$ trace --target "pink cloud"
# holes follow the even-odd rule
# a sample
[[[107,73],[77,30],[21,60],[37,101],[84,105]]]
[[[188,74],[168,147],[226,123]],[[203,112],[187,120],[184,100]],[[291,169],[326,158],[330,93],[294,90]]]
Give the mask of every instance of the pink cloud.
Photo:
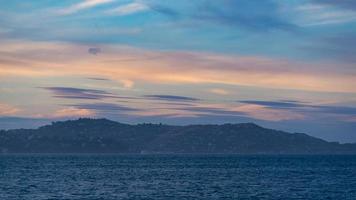
[[[19,112],[20,110],[20,109],[11,105],[5,104],[4,103],[0,103],[0,115],[9,116],[9,115],[13,115]]]
[[[102,53],[96,56],[87,53],[88,45],[77,45],[65,43],[17,41],[19,42],[4,42],[4,53],[0,56],[0,76],[43,76],[47,77],[58,76],[99,76],[108,78],[122,84],[127,88],[132,87],[134,82],[139,81],[164,84],[198,83],[226,84],[251,86],[269,88],[305,90],[310,91],[341,92],[356,92],[355,84],[356,72],[336,71],[321,63],[309,64],[261,57],[239,56],[228,56],[208,53],[151,51],[124,46],[110,45],[101,45]],[[4,58],[8,62],[1,62]]]

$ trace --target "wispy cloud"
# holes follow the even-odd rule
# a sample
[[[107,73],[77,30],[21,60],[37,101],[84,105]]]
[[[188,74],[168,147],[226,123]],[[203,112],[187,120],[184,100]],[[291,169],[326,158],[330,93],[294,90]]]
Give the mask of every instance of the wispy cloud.
[[[316,38],[313,44],[306,45],[301,48],[310,55],[319,56],[326,60],[336,60],[340,62],[346,63],[350,63],[352,65],[349,67],[353,68],[354,64],[356,61],[355,53],[356,55],[356,50],[354,47],[356,44],[356,38],[355,33],[351,32],[347,32],[339,35],[330,36],[326,37],[322,37]]]
[[[314,26],[331,25],[347,23],[356,21],[356,12],[352,9],[348,10],[347,8],[345,11],[344,7],[334,6],[331,2],[324,1],[324,3],[316,1],[316,3],[306,4],[301,5],[296,7],[297,13],[300,17],[296,22],[302,26]],[[335,5],[338,5],[335,0]]]
[[[6,116],[10,116],[15,114],[19,112],[20,110],[20,109],[14,106],[6,104],[0,102],[0,115]]]
[[[134,111],[138,111],[141,109],[136,108],[132,108],[127,106],[111,103],[80,103],[82,104],[78,104],[70,105],[70,107],[74,107],[78,109],[81,109],[90,110],[96,113],[100,113],[115,114],[121,114],[130,112]]]
[[[104,4],[110,3],[114,1],[115,0],[83,0],[82,2],[72,5],[69,7],[58,10],[58,14],[65,15],[72,14],[77,12],[83,10],[91,8]]]
[[[84,117],[93,116],[96,114],[92,111],[87,109],[80,109],[72,107],[68,107],[68,108],[61,109],[56,111],[53,115],[54,116],[49,116],[52,117],[56,118],[73,117]]]
[[[266,106],[274,108],[295,108],[306,107],[306,104],[298,103],[299,102],[281,101],[266,101],[250,100],[247,100],[243,101],[239,101],[240,103],[249,104],[253,104],[257,105]]]
[[[217,1],[211,0],[207,0],[205,1],[201,1],[195,2],[190,5],[190,9],[186,10],[180,10],[176,8],[162,5],[152,5],[153,10],[170,17],[177,19],[188,21],[192,20],[200,23],[196,24],[200,26],[203,24],[216,24],[249,31],[257,32],[275,30],[280,30],[293,31],[297,29],[296,25],[287,21],[287,20],[280,15],[279,10],[279,6],[277,2],[270,0],[259,1],[255,0],[238,0],[240,1],[226,0]]]
[[[79,88],[65,87],[44,87],[42,88],[50,91],[54,93],[54,95],[53,97],[61,98],[76,99],[101,99],[109,97],[112,97],[112,94],[108,92],[100,90],[86,89]]]
[[[165,16],[167,16],[172,19],[177,19],[181,17],[181,13],[180,13],[176,10],[173,8],[171,8],[157,4],[151,4],[153,3],[149,4],[149,8],[154,11]]]
[[[267,101],[253,100],[250,100],[246,101],[238,101],[241,103],[245,104],[263,106],[272,109],[277,109],[288,110],[301,113],[313,113],[311,114],[319,113],[328,114],[341,115],[345,115],[349,117],[347,118],[354,118],[356,115],[356,107],[349,107],[334,105],[317,105],[291,101]]]
[[[86,78],[90,80],[101,81],[110,81],[110,79],[99,77],[88,77]]]
[[[298,120],[304,120],[306,116],[302,113],[295,112],[285,109],[275,109],[268,107],[260,105],[252,104],[247,104],[237,107],[237,109],[241,112],[245,113],[245,116],[247,116],[251,118],[263,120],[268,121],[279,121]]]
[[[88,49],[88,53],[94,55],[96,55],[100,53],[101,51],[101,49],[97,47],[92,47]]]
[[[71,99],[79,99],[96,100],[108,98],[128,99],[132,99],[134,97],[127,97],[115,95],[112,93],[105,91],[101,90],[89,89],[76,88],[70,87],[41,87],[54,93],[54,97],[58,98]]]
[[[232,110],[227,108],[207,106],[189,106],[191,107],[186,107],[178,108],[178,110],[183,110],[192,112],[196,112],[197,115],[206,114],[213,115],[232,116],[243,116],[247,113],[243,112],[241,112],[236,110]]]
[[[0,59],[15,60],[16,62],[0,63],[0,76],[58,76],[75,75],[83,77],[105,77],[118,82],[129,80],[133,82],[140,81],[155,83],[218,83],[234,85],[242,85],[273,88],[336,92],[355,92],[354,82],[355,78],[354,68],[338,64],[336,69],[334,63],[306,63],[287,60],[253,56],[236,55],[232,56],[209,53],[166,51],[148,51],[141,49],[119,46],[101,45],[106,50],[99,56],[93,56],[87,53],[88,46],[82,45],[73,45],[65,43],[53,43],[49,42],[35,43],[21,41],[21,43],[12,42],[10,46],[6,41],[3,45],[4,53],[0,55]],[[141,59],[153,56],[157,59]],[[132,85],[128,81],[125,86]]]
[[[132,89],[133,88],[135,83],[134,82],[134,81],[126,79],[124,79],[120,80],[120,81],[125,89]]]
[[[209,89],[208,91],[213,94],[222,95],[228,95],[229,93],[230,92],[224,89],[218,88],[211,88],[213,89]]]
[[[193,116],[200,116],[205,115],[225,117],[233,117],[231,116],[239,117],[243,117],[263,120],[268,121],[278,121],[293,120],[297,120],[304,119],[304,115],[302,113],[298,113],[287,110],[269,108],[265,106],[250,104],[237,105],[231,104],[201,104],[199,105],[185,106],[174,108],[179,111],[184,111],[188,112]]]
[[[172,101],[199,101],[200,99],[189,97],[182,96],[170,95],[145,95],[144,97],[151,99],[159,100]]]
[[[121,16],[134,14],[136,13],[145,11],[151,9],[148,6],[142,3],[138,2],[134,2],[132,3],[120,6],[116,8],[112,9],[106,12],[109,14]]]
[[[311,1],[317,4],[327,5],[331,5],[337,7],[343,8],[345,9],[356,10],[356,2],[353,0],[313,0]]]

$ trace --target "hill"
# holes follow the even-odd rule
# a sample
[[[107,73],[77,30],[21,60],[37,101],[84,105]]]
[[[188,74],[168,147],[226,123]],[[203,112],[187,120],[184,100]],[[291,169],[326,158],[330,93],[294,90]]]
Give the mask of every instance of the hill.
[[[356,144],[341,144],[333,142],[329,142],[301,133],[289,133],[281,131],[264,128],[252,123],[213,125],[200,125],[174,126],[158,124],[140,124],[134,125],[124,124],[104,119],[80,119],[60,122],[54,122],[50,125],[43,126],[37,129],[24,129],[4,130],[0,131],[0,152],[5,153],[216,153],[239,154],[356,154]]]

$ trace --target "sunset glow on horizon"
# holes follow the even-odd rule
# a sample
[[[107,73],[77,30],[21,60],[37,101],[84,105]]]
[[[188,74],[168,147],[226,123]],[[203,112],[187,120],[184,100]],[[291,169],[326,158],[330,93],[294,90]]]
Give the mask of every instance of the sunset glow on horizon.
[[[0,15],[0,129],[37,127],[52,121],[84,117],[107,118],[126,123],[211,124],[253,122],[271,128],[295,132],[303,132],[331,141],[356,142],[356,2],[331,0],[260,0],[224,0],[220,1],[206,0],[187,1],[129,0],[74,0],[52,1],[48,0],[28,1],[17,0],[1,1]]]

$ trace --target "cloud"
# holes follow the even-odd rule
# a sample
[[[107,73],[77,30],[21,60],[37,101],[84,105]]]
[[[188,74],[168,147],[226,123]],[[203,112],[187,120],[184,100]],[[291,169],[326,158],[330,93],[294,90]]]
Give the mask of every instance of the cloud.
[[[189,20],[227,26],[237,28],[241,28],[245,30],[261,32],[259,31],[280,30],[285,30],[289,31],[296,30],[297,26],[289,22],[284,18],[283,18],[279,12],[279,6],[275,1],[267,0],[262,1],[258,0],[241,0],[237,1],[231,0],[223,0],[219,1],[209,0],[204,1],[198,1],[191,4],[190,9],[180,10],[177,8],[173,8],[167,5],[160,4],[158,5],[152,5],[153,9],[160,13],[170,17],[174,17],[176,19],[180,18],[182,20]]]
[[[313,0],[311,1],[317,4],[331,5],[336,7],[340,7],[345,9],[356,10],[356,2],[353,0]]]
[[[15,114],[19,112],[21,110],[18,108],[7,104],[1,103],[0,104],[0,115],[5,116],[10,116]]]
[[[140,111],[140,109],[130,107],[117,104],[109,103],[90,103],[84,104],[86,103],[80,103],[82,104],[77,104],[71,105],[69,106],[74,107],[80,109],[91,110],[97,113],[103,113],[120,114],[129,112],[134,111]]]
[[[319,106],[312,106],[312,108],[315,108],[321,112],[326,113],[334,114],[351,115],[353,119],[354,118],[356,117],[356,107],[351,107],[339,106],[321,105]]]
[[[257,119],[268,121],[280,121],[299,120],[304,120],[306,116],[302,113],[300,113],[292,111],[285,109],[276,109],[269,107],[264,106],[255,104],[247,104],[235,108],[241,112],[245,113],[245,116],[252,118]]]
[[[340,34],[336,36],[322,37],[320,37],[314,41],[313,45],[310,45],[302,47],[302,49],[307,51],[308,54],[311,54],[315,56],[319,56],[323,58],[324,59],[326,59],[331,60],[329,59],[337,60],[340,62],[347,62],[352,64],[356,62],[356,56],[355,58],[356,50],[354,47],[356,44],[356,38],[355,33],[350,32],[352,33],[346,33]]]
[[[156,102],[159,103],[161,105],[166,105],[181,106],[194,106],[194,102],[171,102],[167,101],[169,102]]]
[[[229,93],[227,90],[219,88],[211,88],[213,89],[208,90],[209,92],[214,94],[221,95],[228,95]]]
[[[356,73],[355,69],[346,64],[317,62],[313,63],[308,63],[256,56],[233,55],[233,56],[210,53],[187,52],[181,51],[157,51],[140,49],[117,45],[102,45],[107,50],[99,56],[92,56],[87,53],[88,46],[84,45],[53,42],[33,42],[29,41],[13,42],[4,42],[3,46],[3,52],[0,56],[0,60],[14,60],[18,62],[0,62],[0,76],[13,77],[54,77],[59,76],[104,77],[119,82],[123,80],[138,81],[161,84],[194,83],[202,83],[240,85],[270,88],[333,92],[356,92],[356,88],[353,87]],[[143,58],[156,58],[154,59],[141,59]]]
[[[338,6],[336,7],[326,2],[322,3],[315,2],[311,4],[303,4],[296,7],[296,15],[300,16],[300,20],[297,20],[297,24],[299,24],[302,26],[315,26],[330,25],[347,23],[356,21],[356,14],[355,10],[346,10]]]
[[[134,86],[134,82],[130,80],[124,79],[122,80],[120,80],[120,81],[125,89],[132,89]]]
[[[88,49],[88,53],[94,55],[96,55],[101,52],[101,49],[97,47],[92,47]]]
[[[237,101],[244,104],[262,106],[273,109],[288,109],[292,111],[303,113],[317,113],[330,114],[345,115],[349,115],[349,117],[355,117],[356,115],[356,107],[349,107],[334,105],[316,105],[299,102],[293,101],[263,101],[253,100],[250,100],[246,101]]]
[[[144,95],[144,97],[151,99],[159,100],[170,101],[199,101],[200,99],[189,97],[182,96],[170,95]]]
[[[246,113],[244,112],[236,111],[227,109],[227,108],[212,107],[196,106],[192,106],[190,107],[176,108],[179,110],[183,110],[192,112],[196,112],[198,116],[199,115],[203,114],[214,115],[233,116],[245,116]]]
[[[236,105],[232,104],[201,104],[197,105],[187,106],[172,108],[178,111],[186,111],[192,116],[200,117],[201,116],[212,116],[229,117],[233,116],[237,117],[241,117],[257,119],[268,121],[276,121],[295,120],[299,120],[304,119],[304,115],[300,113],[296,113],[285,109],[276,109],[270,108],[263,106],[251,104]]]
[[[72,14],[80,11],[83,10],[95,7],[99,5],[110,3],[114,1],[115,0],[83,0],[82,2],[72,5],[69,7],[58,10],[58,14],[65,15]]]
[[[263,101],[251,100],[248,100],[244,101],[239,101],[240,103],[249,104],[253,104],[258,105],[271,107],[276,108],[296,108],[305,107],[306,105],[300,103],[294,102],[296,101],[291,102],[287,101]]]
[[[114,15],[122,16],[134,14],[139,12],[143,12],[144,11],[149,10],[149,7],[146,5],[142,3],[136,2],[134,2],[132,3],[120,6],[116,8],[109,10],[108,13]]]
[[[99,81],[110,81],[110,79],[99,77],[87,77],[87,79]]]
[[[44,87],[42,88],[50,91],[54,93],[54,97],[60,98],[79,99],[101,99],[109,97],[111,97],[112,94],[102,90],[85,89],[68,87]]]
[[[94,112],[87,109],[80,109],[72,107],[68,107],[70,108],[66,108],[58,110],[53,114],[53,117],[57,118],[70,117],[84,117],[93,116],[95,114]]]
[[[169,17],[173,19],[178,19],[180,17],[180,13],[178,11],[171,8],[156,4],[150,4],[148,5],[150,9],[156,12]]]
[[[291,30],[296,28],[296,26],[288,22],[284,19],[278,15],[278,6],[275,2],[267,0],[263,1],[255,0],[241,0],[239,1],[229,0],[216,3],[219,5],[213,4],[217,1],[210,1],[210,3],[205,5],[206,11],[201,13],[198,12],[196,16],[198,18],[211,20],[215,22],[232,26],[236,26],[245,28],[249,30],[253,30],[258,31],[278,29],[281,30]]]
[[[99,100],[107,98],[130,99],[134,98],[132,97],[127,97],[119,96],[112,94],[112,93],[101,90],[89,89],[76,88],[70,87],[41,87],[54,93],[54,97],[58,98],[73,99],[80,99],[95,100]]]

